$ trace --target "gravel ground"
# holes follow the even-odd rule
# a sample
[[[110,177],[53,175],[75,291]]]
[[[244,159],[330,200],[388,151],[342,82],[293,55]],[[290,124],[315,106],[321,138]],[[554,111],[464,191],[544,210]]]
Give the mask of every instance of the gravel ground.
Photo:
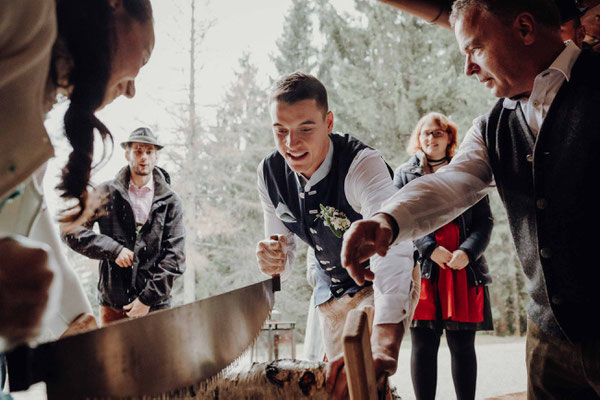
[[[511,393],[524,392],[526,389],[525,338],[502,338],[479,334],[476,340],[476,349],[478,360],[478,366],[477,399],[484,399]],[[406,341],[401,347],[398,371],[391,379],[392,384],[396,386],[399,395],[405,400],[415,400],[410,375],[410,341]],[[444,338],[442,338],[438,359],[438,377],[437,400],[448,400],[455,399],[450,367],[450,355]],[[17,393],[13,395],[15,400],[46,400],[45,385],[41,383],[33,386],[26,392]],[[299,357],[302,353],[302,345],[297,347]]]

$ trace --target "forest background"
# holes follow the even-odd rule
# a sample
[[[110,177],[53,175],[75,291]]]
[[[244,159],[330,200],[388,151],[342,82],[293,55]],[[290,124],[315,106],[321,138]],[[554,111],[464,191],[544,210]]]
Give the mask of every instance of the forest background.
[[[496,100],[478,81],[463,76],[463,62],[452,32],[429,24],[374,0],[346,0],[342,8],[326,0],[290,0],[275,52],[270,56],[274,72],[265,83],[250,51],[240,53],[233,79],[228,88],[207,111],[198,88],[207,77],[203,72],[203,61],[209,56],[203,46],[206,38],[218,23],[204,12],[210,4],[197,0],[171,2],[165,17],[177,22],[178,29],[169,31],[169,50],[186,60],[185,65],[160,63],[164,78],[179,76],[179,85],[171,85],[162,81],[138,91],[152,101],[151,113],[168,115],[149,121],[132,116],[133,123],[150,125],[165,145],[159,164],[170,172],[174,188],[183,199],[186,230],[187,271],[174,287],[174,303],[181,304],[218,294],[263,279],[255,260],[256,243],[264,238],[262,211],[256,188],[256,168],[261,159],[274,149],[267,103],[270,83],[280,76],[297,70],[316,75],[328,89],[330,108],[335,116],[334,131],[350,133],[380,151],[393,169],[410,158],[405,150],[410,133],[420,117],[429,111],[439,111],[451,117],[458,125],[461,139],[475,117],[484,113]],[[522,335],[526,330],[524,277],[518,262],[501,201],[494,190],[491,201],[495,224],[491,242],[485,254],[494,280],[490,290],[496,335]],[[277,295],[276,308],[285,320],[296,321],[298,339],[302,342],[311,291],[305,276],[305,245],[301,243],[292,275]],[[97,263],[67,249],[70,259],[84,286],[90,301],[97,312]],[[59,155],[52,165],[57,170],[69,148],[60,136],[60,121],[52,118],[47,122]],[[117,145],[112,155],[123,166],[124,161]],[[155,0],[154,5],[158,24],[162,4]],[[121,132],[114,141],[125,138],[128,132]],[[55,177],[50,177],[47,187],[54,186]],[[110,128],[112,121],[103,118]]]

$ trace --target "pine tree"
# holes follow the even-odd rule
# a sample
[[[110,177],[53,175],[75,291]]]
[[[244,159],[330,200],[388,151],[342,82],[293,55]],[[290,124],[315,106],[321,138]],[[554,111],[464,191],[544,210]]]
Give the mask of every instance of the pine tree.
[[[257,84],[257,69],[250,61],[248,53],[239,58],[239,66],[232,83],[217,109],[217,124],[207,128],[200,148],[193,149],[197,154],[193,167],[197,176],[187,181],[188,185],[201,177],[202,182],[196,205],[197,211],[204,218],[194,226],[198,246],[201,250],[199,268],[203,278],[197,282],[196,290],[199,297],[206,297],[239,287],[262,278],[259,274],[254,255],[256,244],[262,234],[262,225],[258,225],[257,221],[262,222],[262,214],[256,193],[256,166],[258,162],[258,153],[263,153],[268,142],[257,140],[261,135],[271,138],[264,90]]]
[[[201,225],[206,217],[201,211],[199,206],[203,199],[203,178],[207,171],[196,168],[200,160],[206,157],[206,153],[203,148],[205,141],[204,133],[205,129],[197,113],[197,101],[196,90],[199,84],[198,74],[201,69],[198,56],[205,37],[214,22],[197,18],[197,8],[198,0],[190,0],[187,4],[181,6],[187,8],[182,10],[189,18],[189,28],[186,45],[189,64],[187,84],[183,92],[186,96],[181,105],[174,113],[174,118],[177,122],[175,134],[178,139],[166,149],[166,154],[177,168],[173,175],[173,186],[175,190],[182,198],[185,223],[186,227],[186,261],[187,269],[182,278],[175,281],[174,294],[182,292],[183,302],[188,303],[200,297],[197,291],[196,283],[198,280],[197,273],[201,267],[203,258],[202,254],[203,250],[199,242],[197,226]]]
[[[311,1],[303,0],[292,0],[292,4],[285,18],[282,36],[276,41],[278,52],[272,59],[280,77],[296,71],[300,71],[306,73],[312,73],[315,67],[317,51],[313,44],[313,26],[311,18],[313,14],[313,10]]]
[[[325,38],[320,57],[319,73],[328,88],[332,109],[337,117],[337,128],[353,133],[371,145],[381,150],[387,160],[395,166],[408,157],[404,151],[407,140],[418,119],[427,112],[438,111],[453,117],[461,127],[468,128],[473,117],[484,111],[491,101],[491,97],[473,82],[462,77],[462,59],[456,48],[455,40],[451,32],[431,26],[412,16],[396,11],[392,8],[373,0],[355,0],[356,12],[339,14],[326,0],[317,0],[317,7],[321,32]],[[477,104],[477,109],[467,109],[467,105]]]

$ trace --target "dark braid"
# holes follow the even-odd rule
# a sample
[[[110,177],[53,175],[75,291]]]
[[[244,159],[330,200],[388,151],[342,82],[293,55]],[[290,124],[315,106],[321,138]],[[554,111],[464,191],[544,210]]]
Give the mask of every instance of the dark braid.
[[[107,159],[106,144],[110,141],[112,146],[112,137],[108,129],[93,113],[102,105],[110,75],[114,51],[115,31],[112,8],[107,0],[57,0],[58,41],[53,54],[53,64],[57,57],[65,56],[60,54],[61,47],[65,48],[72,66],[68,76],[68,86],[71,90],[70,105],[64,117],[65,134],[73,148],[66,165],[62,171],[62,182],[56,187],[62,192],[61,197],[79,199],[79,213],[69,215],[68,220],[76,219],[84,209],[91,172],[94,146],[94,129],[98,131],[104,143],[104,152],[100,165]],[[123,7],[133,18],[142,23],[152,20],[152,12],[149,0],[123,0]],[[55,85],[59,85],[54,67],[50,73]]]

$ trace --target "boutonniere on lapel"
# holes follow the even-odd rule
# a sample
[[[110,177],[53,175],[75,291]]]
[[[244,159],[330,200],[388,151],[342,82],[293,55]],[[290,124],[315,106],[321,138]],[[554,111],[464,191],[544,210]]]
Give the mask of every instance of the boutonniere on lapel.
[[[321,210],[317,217],[323,220],[324,225],[329,227],[330,229],[336,237],[341,238],[343,234],[343,232],[349,228],[351,223],[344,213],[340,211],[333,207],[327,206],[320,204],[320,208]]]

